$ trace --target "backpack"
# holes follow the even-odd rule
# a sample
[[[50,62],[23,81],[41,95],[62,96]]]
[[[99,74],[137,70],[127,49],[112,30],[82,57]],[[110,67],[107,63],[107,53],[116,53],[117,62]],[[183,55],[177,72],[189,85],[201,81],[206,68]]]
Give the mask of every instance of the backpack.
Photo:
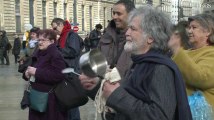
[[[78,36],[80,43],[80,49],[83,50],[84,48],[84,42],[82,38],[78,35]]]
[[[66,38],[69,38],[71,34],[76,34],[77,35],[80,42],[80,46],[81,52],[84,48],[84,42],[82,38],[76,33],[72,30],[68,33],[68,37]]]

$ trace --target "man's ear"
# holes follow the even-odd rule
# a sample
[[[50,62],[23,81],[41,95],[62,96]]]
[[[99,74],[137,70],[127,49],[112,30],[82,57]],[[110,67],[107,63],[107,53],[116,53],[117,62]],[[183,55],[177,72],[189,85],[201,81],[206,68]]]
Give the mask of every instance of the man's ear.
[[[155,40],[151,37],[148,37],[147,42],[149,44],[150,44]]]
[[[209,32],[207,32],[206,37],[209,37],[211,33]]]

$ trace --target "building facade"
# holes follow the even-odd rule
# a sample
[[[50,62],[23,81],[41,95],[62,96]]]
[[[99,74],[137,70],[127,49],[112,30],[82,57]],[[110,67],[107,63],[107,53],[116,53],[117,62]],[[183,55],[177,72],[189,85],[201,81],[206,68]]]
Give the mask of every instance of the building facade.
[[[93,29],[95,25],[99,23],[106,27],[108,23],[108,20],[112,20],[112,8],[114,3],[119,0],[0,0],[0,30],[5,30],[10,33],[24,33],[24,25],[29,23],[33,25],[42,28],[50,28],[52,19],[56,17],[59,17],[69,21],[73,26],[78,25],[80,34],[82,32],[84,33],[89,32]],[[171,18],[172,22],[176,24],[180,20],[187,18],[189,16],[197,14],[202,12],[202,11],[214,13],[214,0],[133,0],[137,8],[138,7],[147,4],[154,6],[162,11],[167,13]]]
[[[203,11],[206,13],[209,13],[214,14],[214,0],[203,0],[203,3],[201,4],[202,10]]]
[[[50,25],[53,18],[58,17],[63,18],[61,19],[69,20],[74,25],[78,25],[79,27],[79,31],[90,31],[95,28],[94,27],[95,25],[99,23],[103,25],[103,26],[107,26],[108,22],[108,20],[111,20],[111,13],[113,4],[118,0],[63,0],[0,0],[0,29],[4,29],[8,32],[15,32],[19,33],[24,32],[24,24],[25,24],[29,23],[33,25],[42,28],[48,28],[52,27]]]
[[[177,21],[187,20],[188,18],[189,17],[203,12],[203,10],[201,8],[202,0],[172,0],[171,13],[171,19],[174,24],[176,24],[179,22]]]

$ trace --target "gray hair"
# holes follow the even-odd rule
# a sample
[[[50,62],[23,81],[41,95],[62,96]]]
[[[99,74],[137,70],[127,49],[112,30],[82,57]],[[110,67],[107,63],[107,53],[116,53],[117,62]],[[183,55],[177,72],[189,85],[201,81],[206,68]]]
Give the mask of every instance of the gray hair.
[[[154,41],[151,46],[151,49],[166,51],[168,50],[168,42],[170,38],[172,31],[172,24],[168,16],[162,12],[159,11],[153,8],[151,7],[153,6],[146,5],[148,6],[143,6],[139,8],[134,10],[129,14],[128,23],[130,23],[132,19],[136,17],[140,17],[141,21],[140,26],[146,36],[146,37],[150,37],[153,38]]]
[[[189,23],[190,22],[195,21],[199,23],[202,27],[210,32],[210,34],[208,38],[208,41],[212,44],[214,44],[214,17],[212,15],[208,14],[199,14],[188,18]]]

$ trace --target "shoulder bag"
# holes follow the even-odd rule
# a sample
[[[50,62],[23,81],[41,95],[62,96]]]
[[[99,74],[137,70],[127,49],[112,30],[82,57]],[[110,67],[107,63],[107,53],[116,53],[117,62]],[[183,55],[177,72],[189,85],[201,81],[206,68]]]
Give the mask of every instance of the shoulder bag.
[[[30,108],[36,111],[41,112],[46,112],[46,111],[48,104],[48,97],[49,93],[51,90],[48,92],[41,92],[32,88],[31,87],[29,95],[30,103]]]
[[[84,91],[81,85],[80,81],[77,77],[71,76],[73,77],[67,77],[61,82],[57,84],[54,90],[55,94],[55,95],[60,106],[60,108],[68,110],[68,109],[73,108],[84,105],[88,102],[88,98],[84,92]]]

